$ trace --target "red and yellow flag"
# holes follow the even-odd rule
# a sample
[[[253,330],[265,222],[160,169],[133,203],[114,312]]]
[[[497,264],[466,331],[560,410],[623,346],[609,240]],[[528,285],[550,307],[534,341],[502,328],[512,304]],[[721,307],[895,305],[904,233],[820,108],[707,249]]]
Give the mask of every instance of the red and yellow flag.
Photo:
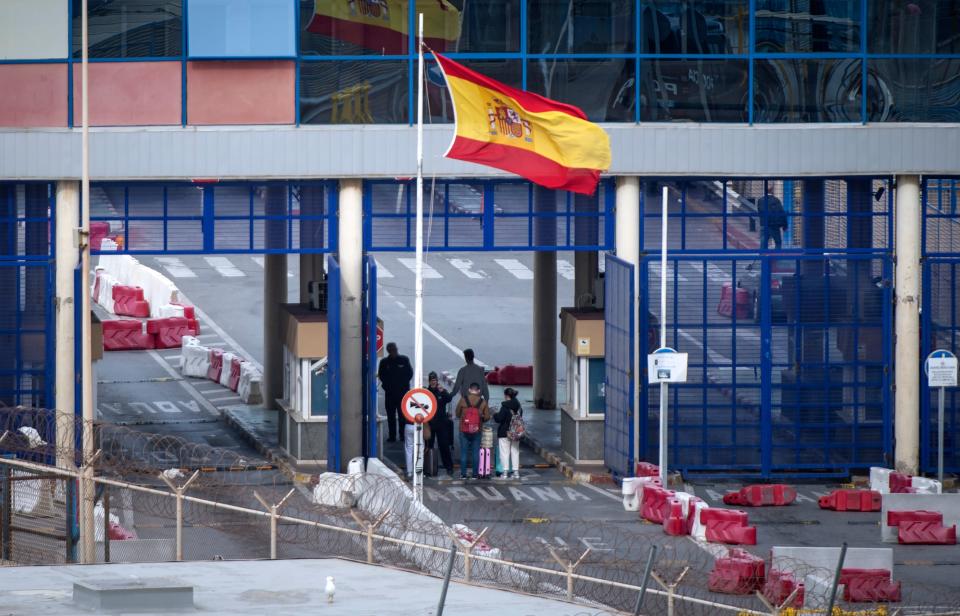
[[[455,111],[455,136],[445,156],[456,159],[490,166],[519,175],[545,187],[591,195],[595,193],[601,172],[609,168],[611,161],[609,137],[603,129],[587,120],[586,116],[579,108],[515,89],[480,74],[439,54],[434,53],[442,69],[452,98]]]
[[[385,54],[406,54],[408,50],[410,0],[315,0],[314,13],[307,27],[309,32],[333,38]],[[424,36],[426,44],[436,49],[444,50],[459,40],[461,32],[460,11],[447,0],[423,0],[417,4],[416,11],[424,14]]]

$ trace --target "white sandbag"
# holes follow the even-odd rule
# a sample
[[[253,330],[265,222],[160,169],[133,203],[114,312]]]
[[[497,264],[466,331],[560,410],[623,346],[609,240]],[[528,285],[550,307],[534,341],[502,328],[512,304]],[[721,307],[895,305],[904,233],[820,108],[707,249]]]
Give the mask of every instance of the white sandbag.
[[[690,536],[698,541],[706,542],[705,532],[706,528],[701,519],[701,514],[704,509],[710,508],[708,504],[702,501],[696,501],[694,504],[694,518],[691,530]]]
[[[183,306],[167,304],[157,308],[156,313],[156,318],[179,317],[184,317],[184,310]]]
[[[102,238],[100,246],[100,252],[116,252],[118,249],[118,244],[113,240],[109,238]]]
[[[880,467],[870,467],[870,489],[878,492],[881,494],[886,494],[890,493],[889,482],[889,476],[894,470]]]
[[[923,477],[913,476],[911,479],[911,488],[912,486],[917,494],[942,494],[942,484],[936,480]]]
[[[222,387],[230,388],[230,376],[233,359],[237,357],[235,354],[228,352],[223,352],[223,360],[219,383]]]
[[[259,370],[250,362],[242,362],[240,369],[240,378],[237,392],[244,404],[258,404],[262,403],[262,392],[261,388],[262,376]]]
[[[196,344],[184,344],[181,350],[180,369],[183,376],[201,378],[205,378],[210,365],[210,353],[207,347]]]
[[[193,336],[182,336],[182,347],[191,346],[200,346],[199,339]]]
[[[109,313],[115,314],[115,309],[113,297],[113,287],[121,283],[111,274],[107,273],[102,273],[100,277],[99,295],[96,301]]]

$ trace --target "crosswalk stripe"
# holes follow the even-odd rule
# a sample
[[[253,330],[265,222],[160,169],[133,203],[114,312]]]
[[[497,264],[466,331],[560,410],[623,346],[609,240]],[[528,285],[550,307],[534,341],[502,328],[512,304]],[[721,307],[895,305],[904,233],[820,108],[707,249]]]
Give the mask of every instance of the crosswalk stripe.
[[[468,259],[462,259],[454,258],[447,261],[454,267],[460,271],[469,278],[474,279],[483,279],[487,277],[484,271],[472,271],[473,261]]]
[[[394,275],[387,269],[383,266],[379,260],[375,260],[377,269],[377,278],[380,279],[394,278]]]
[[[262,268],[265,267],[265,262],[263,256],[254,256],[250,258],[256,263],[256,264]],[[293,278],[294,276],[292,271],[288,270],[287,275],[288,278]],[[241,275],[243,275],[242,273],[241,271]]]
[[[173,257],[158,257],[157,260],[174,278],[195,278],[197,277],[195,273],[183,263],[181,259]]]
[[[227,257],[204,257],[204,260],[219,273],[222,277],[244,277],[247,275],[235,266]]]
[[[711,281],[720,283],[727,282],[731,280],[730,276],[725,272],[712,263],[707,263],[707,276]],[[703,271],[703,266],[701,262],[692,261],[688,264],[699,273],[702,275]]]
[[[423,265],[422,274],[424,279],[439,279],[444,277],[440,273],[431,266],[425,263]],[[416,272],[416,259],[412,258],[398,258],[398,261],[412,272]]]
[[[567,261],[562,259],[557,261],[557,268],[558,274],[567,280],[575,280],[575,270],[574,266]]]
[[[516,259],[494,259],[496,263],[505,269],[518,279],[528,280],[532,280],[534,276],[532,271],[526,266]]]
[[[654,262],[650,262],[650,271],[657,280],[659,280],[660,274],[660,263]],[[674,280],[674,269],[673,265],[668,263],[667,272],[668,279],[668,284]],[[676,274],[676,280],[679,282],[687,282],[687,278],[681,274]]]

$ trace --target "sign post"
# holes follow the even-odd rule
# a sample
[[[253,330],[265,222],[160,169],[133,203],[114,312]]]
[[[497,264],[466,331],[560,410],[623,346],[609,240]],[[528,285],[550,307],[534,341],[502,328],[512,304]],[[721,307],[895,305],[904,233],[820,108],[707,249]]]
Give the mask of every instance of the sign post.
[[[413,489],[415,501],[422,502],[423,473],[423,453],[424,449],[423,430],[423,423],[431,420],[436,413],[437,403],[435,396],[426,388],[414,388],[406,393],[402,399],[401,410],[405,417],[415,428],[413,466]]]
[[[648,355],[648,384],[660,384],[659,456],[659,467],[662,487],[667,488],[668,446],[668,398],[667,393],[668,383],[685,383],[687,376],[688,353],[679,353],[670,347],[662,347]]]
[[[943,479],[944,421],[945,387],[957,387],[958,359],[952,352],[940,349],[933,352],[929,355],[925,363],[924,368],[930,388],[938,388],[938,478],[942,485]]]

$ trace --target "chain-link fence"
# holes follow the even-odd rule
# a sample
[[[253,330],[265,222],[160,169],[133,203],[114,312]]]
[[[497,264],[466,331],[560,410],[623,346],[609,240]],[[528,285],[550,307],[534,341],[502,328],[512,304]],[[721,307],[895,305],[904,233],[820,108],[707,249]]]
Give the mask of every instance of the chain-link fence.
[[[475,502],[450,503],[437,514],[415,502],[407,485],[377,461],[371,459],[365,473],[302,475],[262,460],[243,459],[234,453],[100,423],[93,424],[97,450],[87,461],[73,456],[71,444],[45,443],[40,436],[55,417],[54,412],[0,408],[0,489],[4,501],[0,550],[5,565],[56,564],[84,559],[100,562],[336,557],[442,576],[455,545],[453,576],[456,580],[504,588],[631,614],[794,614],[799,606],[816,606],[809,613],[824,613],[837,568],[781,559],[773,562],[715,545],[706,548],[687,537],[667,537],[659,526],[637,522],[583,520],[553,516],[548,520],[530,519],[521,508],[506,501],[480,511]],[[837,594],[835,614],[960,614],[960,590],[931,584],[902,583],[899,601],[890,604],[853,592],[849,580]],[[81,497],[93,502],[93,546],[80,542]],[[740,566],[718,567],[718,558],[742,557]],[[879,590],[878,598],[890,599],[890,587]],[[645,564],[656,550],[649,576]],[[71,469],[66,461],[75,459],[81,464]],[[640,594],[644,594],[642,607],[635,611]],[[590,536],[588,547],[578,540]],[[78,436],[83,425],[73,425]]]

